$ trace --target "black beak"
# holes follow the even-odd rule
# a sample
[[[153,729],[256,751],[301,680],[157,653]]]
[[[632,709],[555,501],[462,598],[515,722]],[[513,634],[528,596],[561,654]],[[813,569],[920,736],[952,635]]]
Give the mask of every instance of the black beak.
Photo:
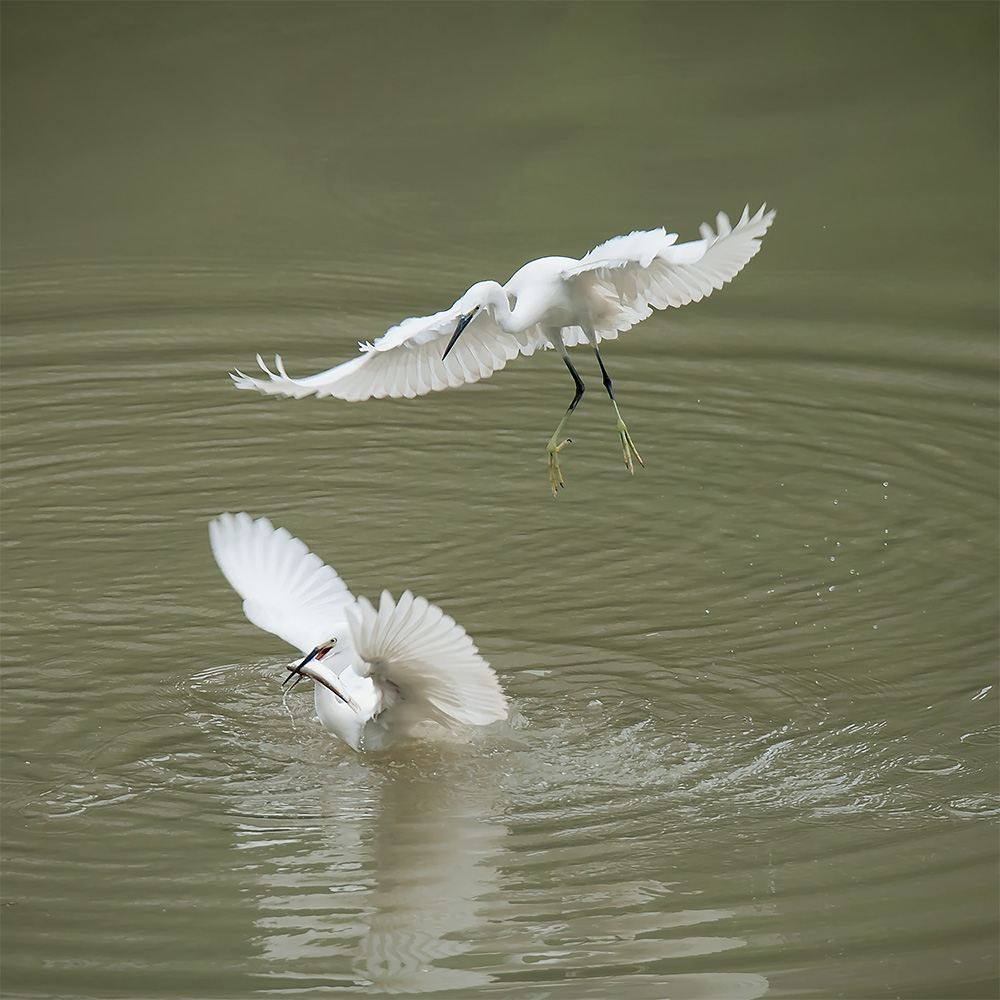
[[[291,671],[282,683],[283,688],[294,676],[297,684],[301,677],[301,670],[323,650],[324,646],[317,646]]]
[[[457,325],[456,329],[449,342],[442,356],[442,361],[446,358],[461,334],[474,317],[475,311],[461,316]]]

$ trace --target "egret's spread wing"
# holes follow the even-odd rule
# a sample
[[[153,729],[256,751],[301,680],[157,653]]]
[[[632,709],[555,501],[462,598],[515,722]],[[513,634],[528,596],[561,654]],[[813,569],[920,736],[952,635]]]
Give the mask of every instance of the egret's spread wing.
[[[254,389],[266,394],[299,397],[315,394],[319,397],[331,395],[349,401],[389,397],[414,397],[433,391],[474,382],[491,375],[520,353],[531,354],[544,340],[533,330],[515,336],[503,332],[487,310],[481,310],[468,325],[446,358],[442,357],[461,317],[471,308],[460,299],[448,309],[431,316],[408,318],[372,343],[359,345],[362,355],[321,373],[303,378],[291,378],[285,370],[280,357],[275,358],[276,372],[270,371],[258,354],[257,360],[268,379],[252,377],[238,371],[231,376],[237,388]]]
[[[422,717],[445,725],[482,725],[507,718],[506,701],[495,674],[463,628],[438,607],[406,591],[396,603],[387,591],[383,591],[378,609],[362,596],[351,611],[350,626],[355,649],[365,664],[354,668],[370,677],[380,691],[387,712],[396,712],[414,722]]]
[[[663,229],[635,232],[609,240],[590,251],[577,264],[566,269],[563,276],[590,295],[596,331],[601,339],[612,338],[649,316],[652,311],[699,301],[732,280],[760,248],[760,240],[774,219],[775,210],[765,213],[765,205],[752,218],[746,209],[734,228],[725,213],[719,213],[716,220],[717,233],[707,224],[702,224],[700,240],[677,245],[677,234],[668,234]],[[568,347],[584,340],[581,330],[577,339],[566,338]]]
[[[336,572],[284,528],[275,528],[267,518],[253,520],[247,513],[224,513],[209,523],[209,530],[212,552],[225,577],[243,600],[243,612],[253,624],[278,636],[305,653],[337,634],[339,641],[349,643],[345,609],[354,602],[354,598]]]

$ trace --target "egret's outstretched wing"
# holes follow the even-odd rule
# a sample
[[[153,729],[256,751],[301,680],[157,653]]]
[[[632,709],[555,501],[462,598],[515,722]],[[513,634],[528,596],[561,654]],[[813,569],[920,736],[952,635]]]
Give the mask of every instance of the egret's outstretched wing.
[[[275,528],[267,518],[253,519],[246,513],[224,513],[210,522],[209,530],[212,552],[225,577],[243,600],[243,612],[253,624],[278,636],[305,653],[334,636],[349,648],[350,639],[346,624],[346,607],[354,603],[354,598],[336,572],[284,528]],[[338,651],[346,647],[338,644]]]
[[[380,690],[387,714],[392,713],[413,722],[430,719],[444,725],[483,725],[507,718],[506,701],[495,674],[463,628],[433,604],[406,591],[396,603],[387,591],[383,591],[378,609],[362,596],[351,611],[350,624],[354,647],[364,663],[354,667],[357,672],[367,674]]]
[[[716,218],[717,233],[707,224],[702,224],[700,240],[677,245],[677,234],[667,234],[664,229],[636,232],[614,238],[594,248],[575,265],[565,269],[564,276],[583,290],[590,292],[596,330],[600,339],[612,339],[650,315],[652,311],[699,301],[732,280],[760,249],[760,240],[774,219],[775,210],[765,213],[764,205],[750,218],[747,206],[735,227],[731,226],[728,216],[720,212]],[[569,330],[564,334],[568,347],[585,341],[582,332],[576,327],[576,339]]]
[[[491,375],[520,353],[529,355],[545,342],[540,332],[532,329],[515,336],[503,332],[486,310],[481,310],[466,328],[446,358],[442,357],[460,319],[471,307],[463,302],[464,296],[448,309],[427,317],[414,317],[405,320],[371,344],[360,344],[361,355],[322,373],[302,378],[292,378],[286,372],[279,356],[275,358],[276,372],[270,371],[258,354],[257,363],[269,378],[255,378],[238,371],[231,376],[237,388],[254,389],[266,394],[301,397],[313,394],[319,397],[331,395],[349,401],[389,397],[414,397],[433,391],[474,382]]]

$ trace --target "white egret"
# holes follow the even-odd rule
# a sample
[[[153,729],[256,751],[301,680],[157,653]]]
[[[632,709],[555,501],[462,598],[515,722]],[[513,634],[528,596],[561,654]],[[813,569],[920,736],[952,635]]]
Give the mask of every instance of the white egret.
[[[306,675],[315,681],[315,708],[322,725],[356,750],[379,750],[398,740],[493,723],[507,718],[507,704],[495,674],[461,626],[431,603],[406,591],[397,602],[384,590],[377,609],[363,596],[355,598],[335,571],[283,528],[275,528],[267,518],[252,519],[247,513],[223,513],[208,524],[212,553],[226,578],[243,600],[243,612],[253,624],[284,639],[306,655],[300,660],[286,665],[292,676]]]
[[[634,473],[633,459],[643,464],[616,403],[611,380],[597,346],[603,340],[614,339],[658,309],[695,303],[732,280],[760,249],[760,241],[776,215],[762,206],[751,218],[747,207],[734,228],[724,212],[717,215],[715,232],[707,223],[700,226],[701,239],[677,245],[677,235],[661,228],[612,238],[580,258],[544,257],[525,264],[503,286],[492,280],[473,284],[450,308],[431,316],[406,319],[372,343],[358,344],[362,355],[323,372],[303,378],[289,377],[278,354],[273,373],[258,354],[256,360],[268,379],[250,377],[237,369],[231,376],[237,388],[298,398],[313,394],[351,401],[389,397],[412,397],[488,377],[518,354],[530,355],[540,348],[556,348],[575,382],[575,395],[547,445],[550,481],[554,496],[563,484],[558,455],[570,440],[560,441],[565,425],[584,393],[585,385],[568,357],[567,348],[587,342],[593,347],[615,414],[626,467]]]

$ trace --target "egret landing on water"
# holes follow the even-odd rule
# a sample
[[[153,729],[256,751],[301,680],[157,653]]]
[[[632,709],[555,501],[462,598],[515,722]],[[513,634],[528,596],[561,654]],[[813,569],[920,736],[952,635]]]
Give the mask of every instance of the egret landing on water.
[[[354,598],[336,572],[282,528],[274,528],[267,518],[252,520],[247,513],[223,514],[208,524],[212,552],[224,575],[243,600],[243,610],[250,622],[299,648],[306,656],[286,666],[292,676],[313,678],[316,713],[324,726],[356,750],[379,750],[398,740],[487,724],[508,718],[506,701],[495,674],[462,627],[433,604],[406,591],[397,602],[384,590],[377,609],[364,597]]]
[[[475,283],[450,308],[431,316],[407,319],[372,343],[360,344],[361,355],[324,372],[300,379],[288,377],[279,355],[275,359],[276,372],[271,372],[258,354],[257,361],[269,379],[253,378],[237,370],[231,377],[237,387],[282,396],[330,395],[349,401],[389,397],[412,397],[486,378],[519,354],[530,355],[540,348],[556,348],[574,380],[575,396],[548,443],[549,476],[554,496],[563,484],[558,455],[570,440],[560,440],[567,422],[585,391],[584,383],[568,357],[567,348],[588,342],[593,348],[615,413],[626,467],[633,473],[633,459],[643,464],[615,401],[612,383],[597,346],[603,340],[614,339],[658,309],[695,303],[732,280],[760,248],[760,241],[776,215],[762,206],[752,218],[747,207],[734,228],[725,213],[718,213],[715,231],[702,223],[700,240],[676,245],[677,234],[667,234],[663,228],[614,237],[580,258],[544,257],[525,264],[502,286],[493,280]]]

